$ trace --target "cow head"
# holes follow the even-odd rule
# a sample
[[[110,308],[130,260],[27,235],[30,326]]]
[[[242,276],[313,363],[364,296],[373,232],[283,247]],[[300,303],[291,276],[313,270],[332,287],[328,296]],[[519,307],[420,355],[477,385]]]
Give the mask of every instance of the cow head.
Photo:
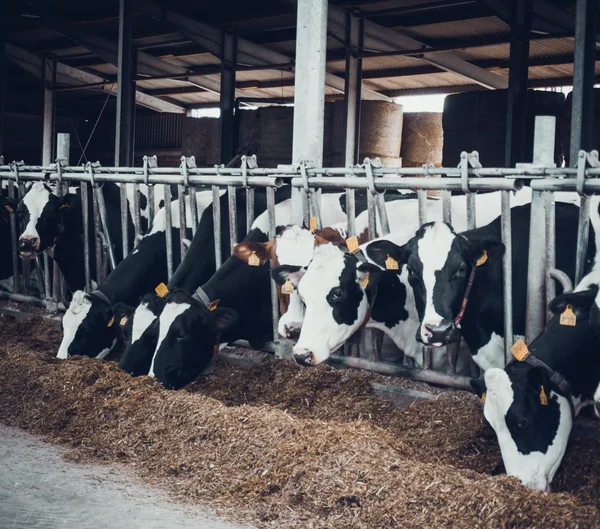
[[[314,247],[329,242],[342,246],[346,244],[340,229],[326,227],[311,233],[308,229],[294,225],[282,228],[274,239],[265,243],[252,241],[245,241],[237,245],[234,249],[235,256],[249,263],[253,254],[259,259],[261,265],[270,260],[271,268],[276,268],[282,265],[286,265],[299,269],[307,266],[312,257]],[[277,285],[280,317],[278,324],[278,332],[283,338],[294,339],[298,338],[304,317],[304,306],[296,289],[290,294],[283,294],[281,285]]]
[[[123,330],[126,347],[118,367],[133,376],[143,376],[149,373],[158,336],[158,318],[167,301],[153,292],[143,296],[139,304],[129,318]]]
[[[35,182],[17,206],[17,213],[20,224],[23,230],[20,235],[18,245],[21,256],[25,258],[34,258],[40,253],[52,247],[61,235],[65,210],[72,206],[76,198],[74,194],[67,194],[62,197],[56,196],[50,187],[42,182]]]
[[[209,309],[195,299],[186,291],[174,289],[167,296],[165,305],[158,319],[158,337],[148,376],[154,377],[168,389],[178,389],[193,381],[208,365],[212,359],[216,345],[218,345],[221,333],[236,325],[238,321],[238,315],[236,311],[226,308]]]
[[[57,358],[67,358],[74,355],[81,355],[101,358],[105,358],[114,347],[121,333],[121,322],[125,325],[128,315],[132,309],[123,304],[112,306],[105,300],[93,294],[89,295],[77,290],[74,294],[68,309],[63,317],[62,323],[63,331],[63,338],[57,354]]]
[[[408,272],[408,280],[414,292],[416,308],[419,316],[420,325],[416,335],[417,340],[426,345],[442,346],[461,339],[455,320],[460,311],[470,278],[474,268],[485,270],[501,261],[504,250],[502,243],[493,239],[471,239],[470,233],[458,234],[445,222],[433,222],[423,225],[406,245],[399,247],[388,241],[373,242],[369,247],[371,259],[385,267],[385,261],[390,257],[401,265],[406,264]]]
[[[534,489],[549,490],[550,484],[564,456],[573,421],[570,399],[551,379],[552,372],[543,367],[527,360],[511,362],[505,369],[489,368],[482,378],[471,381],[476,394],[484,395],[484,414],[497,436],[507,474],[518,478],[526,485]],[[564,294],[553,300],[550,307],[554,315],[542,333],[528,347],[530,353],[566,378],[581,392],[588,386],[587,392],[593,392],[600,362],[593,358],[597,356],[598,342],[588,320],[590,307],[598,293],[596,289]],[[577,318],[576,326],[560,325],[560,317],[567,305],[571,306]],[[578,414],[579,408],[574,405],[573,412]]]
[[[377,276],[382,270],[368,263],[361,264],[356,257],[341,247],[328,243],[315,247],[311,263],[306,267],[283,265],[272,270],[272,276],[277,283],[283,285],[289,279],[300,296],[306,308],[305,317],[297,344],[294,347],[294,357],[300,363],[306,365],[316,365],[325,361],[354,334],[368,318],[369,306],[374,297]]]

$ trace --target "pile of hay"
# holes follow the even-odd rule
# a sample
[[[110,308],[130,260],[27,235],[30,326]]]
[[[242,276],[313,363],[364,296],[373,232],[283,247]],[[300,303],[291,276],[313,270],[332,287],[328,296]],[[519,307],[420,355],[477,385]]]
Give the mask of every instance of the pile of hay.
[[[283,363],[269,366],[263,385],[271,381],[283,399],[281,403],[265,389],[261,393],[249,377],[261,374],[249,372],[238,384],[224,376],[222,364],[209,382],[195,385],[194,391],[168,392],[146,377],[134,379],[119,371],[115,364],[81,357],[62,361],[50,357],[58,345],[57,331],[41,325],[7,323],[0,319],[4,335],[0,349],[0,421],[25,428],[72,447],[74,459],[123,463],[135,469],[143,478],[165,487],[186,501],[201,501],[263,527],[309,528],[474,527],[522,527],[585,528],[598,527],[597,495],[587,488],[588,481],[597,494],[599,467],[594,460],[599,446],[595,439],[585,439],[585,454],[568,455],[562,479],[568,487],[580,483],[568,493],[545,494],[530,491],[513,478],[487,475],[474,471],[490,472],[500,462],[494,440],[484,426],[474,396],[457,392],[404,410],[394,410],[350,374],[325,368],[311,371]],[[233,393],[219,391],[218,376]],[[207,394],[223,397],[227,405]],[[31,350],[34,340],[40,350]],[[250,390],[244,396],[243,384]]]

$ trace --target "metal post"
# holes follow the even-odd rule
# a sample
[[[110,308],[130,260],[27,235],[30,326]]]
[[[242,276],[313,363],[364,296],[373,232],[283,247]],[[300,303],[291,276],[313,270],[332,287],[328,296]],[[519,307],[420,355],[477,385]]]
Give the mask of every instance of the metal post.
[[[503,258],[503,285],[504,315],[504,332],[505,362],[507,366],[511,359],[511,348],[513,344],[513,318],[512,295],[512,252],[510,195],[510,191],[502,191],[501,200],[501,234],[502,242],[505,247],[505,252]]]
[[[509,68],[509,83],[507,103],[506,139],[505,150],[505,161],[506,167],[514,167],[516,163],[525,161],[525,140],[527,87],[529,56],[529,44],[531,25],[531,6],[532,0],[512,0],[510,11],[511,34]]]
[[[228,186],[227,190],[228,198],[228,215],[229,219],[230,241],[230,246],[231,252],[233,255],[233,250],[238,241],[237,234],[237,225],[236,194],[236,190],[235,186]]]
[[[221,58],[220,108],[221,112],[219,126],[220,124],[219,139],[219,164],[227,164],[235,155],[235,83],[237,59],[237,37],[231,33],[224,32],[222,36],[222,45],[223,55]]]
[[[81,182],[80,190],[81,194],[83,229],[84,260],[85,282],[85,292],[89,293],[91,290],[90,257],[89,252],[89,214],[88,191],[88,184],[85,182]]]
[[[186,239],[186,229],[187,225],[185,201],[186,196],[185,187],[182,185],[178,185],[178,209],[180,229],[180,262],[182,262],[187,252],[187,248],[183,241]]]
[[[165,183],[164,187],[165,229],[166,252],[167,258],[167,275],[169,282],[174,272],[173,253],[172,228],[172,212],[171,203],[172,201],[170,185]]]
[[[266,192],[267,202],[267,211],[269,226],[269,240],[272,240],[276,234],[275,200],[275,193],[273,188],[267,188]],[[273,328],[272,330],[273,334],[273,339],[276,343],[279,339],[278,331],[279,311],[279,301],[277,291],[277,286],[271,278],[270,282],[271,286],[272,322]]]
[[[13,211],[10,216],[11,245],[13,250],[12,255],[13,283],[13,289],[14,293],[19,293],[20,291],[19,269],[18,265],[19,261],[18,252],[18,226],[16,212]],[[12,181],[8,181],[8,198],[16,198],[16,184]]]
[[[531,343],[544,329],[546,318],[546,312],[544,304],[546,297],[546,272],[548,268],[546,230],[547,224],[545,192],[537,191],[532,191],[532,198],[530,218],[527,286],[525,339],[527,343]],[[543,166],[553,166],[555,135],[555,116],[537,116],[535,122],[534,145],[533,159],[535,164],[539,164]]]
[[[42,150],[42,165],[47,166],[53,161],[54,121],[55,94],[49,87],[51,78],[48,74],[48,70],[51,63],[44,57],[42,61],[43,105],[43,127]],[[54,61],[54,67],[57,65]]]
[[[591,145],[592,139],[592,127],[594,115],[593,110],[593,91],[595,71],[597,4],[594,0],[577,0],[575,18],[575,36],[574,67],[571,120],[570,155],[570,167],[577,166],[578,154],[580,150],[588,151],[595,146]]]
[[[556,267],[555,238],[555,198],[553,192],[545,192],[546,227],[546,312],[546,323],[552,318],[553,314],[547,309],[556,295],[556,290],[554,280],[550,273]]]
[[[132,213],[134,229],[134,241],[133,246],[134,248],[142,237],[141,208],[141,194],[139,184],[133,184],[133,196]]]
[[[4,152],[4,144],[3,140],[4,136],[4,104],[5,92],[6,80],[5,82],[6,74],[5,47],[4,36],[0,36],[0,72],[4,72],[0,76],[0,156],[2,156]]]
[[[98,187],[91,183],[92,189],[93,222],[95,238],[96,277],[97,285],[101,285],[106,279],[102,247],[102,242],[101,235],[102,231],[98,201]]]
[[[212,186],[212,192],[213,198],[212,202],[213,208],[213,226],[215,237],[214,236],[215,265],[216,269],[220,268],[222,264],[221,237],[220,238],[221,230],[220,196],[220,191],[218,186]]]
[[[452,210],[451,197],[452,195],[450,191],[446,190],[442,190],[441,194],[442,194],[443,221],[449,224],[453,223],[452,222]]]
[[[325,75],[328,0],[304,0],[297,5],[297,30],[294,96],[293,163],[298,164],[302,161],[309,161],[318,166],[322,166],[324,130]],[[292,223],[303,224],[302,189],[292,189]]]
[[[362,50],[364,38],[364,20],[348,12],[345,41],[346,51],[346,63],[344,107],[345,123],[345,148],[344,163],[346,167],[353,167],[357,162],[359,145],[361,94],[362,60],[359,55]],[[349,237],[355,235],[355,191],[351,189],[346,189],[346,198],[347,229]]]
[[[102,225],[102,231],[104,232],[107,244],[108,254],[111,270],[115,269],[117,265],[116,258],[113,245],[110,237],[110,233],[108,223],[108,217],[104,198],[103,193],[101,188],[97,187],[96,186],[95,191],[99,209],[99,214]]]

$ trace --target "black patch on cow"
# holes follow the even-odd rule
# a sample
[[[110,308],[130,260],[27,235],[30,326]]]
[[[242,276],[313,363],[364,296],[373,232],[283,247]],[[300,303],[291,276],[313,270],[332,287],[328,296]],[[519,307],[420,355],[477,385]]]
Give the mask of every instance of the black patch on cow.
[[[355,190],[355,215],[357,216],[361,213],[367,210],[367,201],[368,203],[367,194],[370,192],[366,190]],[[413,192],[401,194],[393,191],[389,191],[384,194],[385,203],[400,200],[417,199],[417,194]],[[345,215],[347,213],[347,198],[345,193],[340,196],[340,206]]]
[[[110,348],[117,335],[118,322],[113,321],[109,327],[110,320],[114,318],[113,308],[100,298],[92,295],[87,298],[91,301],[91,306],[86,316],[78,327],[73,340],[69,346],[68,353],[70,356],[79,355],[95,357],[105,349]]]
[[[328,303],[333,309],[333,316],[335,321],[339,324],[351,325],[358,319],[358,308],[362,299],[364,294],[356,280],[357,259],[349,254],[344,255],[344,268],[340,275],[339,282],[339,286],[332,288],[326,298]]]
[[[148,201],[146,196],[144,193],[140,193],[140,210],[142,211],[146,210],[146,209],[148,205]]]
[[[371,318],[376,321],[383,323],[390,329],[397,325],[402,321],[406,321],[409,316],[408,312],[405,307],[407,294],[406,287],[400,280],[399,276],[395,273],[386,271],[381,274],[377,286],[377,294],[371,312]]]
[[[164,207],[165,203],[164,199],[161,199],[158,206],[159,209]]]

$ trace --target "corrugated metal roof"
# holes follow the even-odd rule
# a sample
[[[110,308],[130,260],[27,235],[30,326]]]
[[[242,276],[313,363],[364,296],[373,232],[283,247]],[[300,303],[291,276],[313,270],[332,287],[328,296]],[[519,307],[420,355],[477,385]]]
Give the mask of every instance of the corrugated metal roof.
[[[509,33],[511,28],[497,17],[487,17],[485,18],[475,19],[463,22],[454,22],[440,23],[429,25],[425,25],[408,28],[401,27],[395,29],[414,38],[432,39],[447,38],[464,38],[485,36],[489,35]]]

